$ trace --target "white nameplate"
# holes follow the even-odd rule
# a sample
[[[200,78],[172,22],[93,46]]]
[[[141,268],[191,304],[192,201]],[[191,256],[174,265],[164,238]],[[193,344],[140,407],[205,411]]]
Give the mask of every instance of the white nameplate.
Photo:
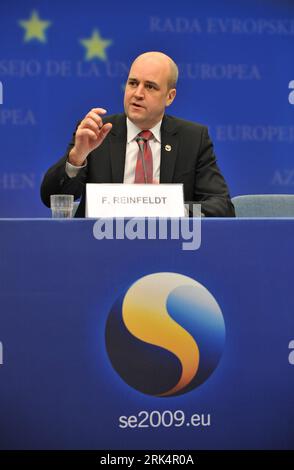
[[[88,183],[86,186],[86,217],[94,218],[117,217],[184,217],[185,213],[184,207],[183,184],[98,184]]]

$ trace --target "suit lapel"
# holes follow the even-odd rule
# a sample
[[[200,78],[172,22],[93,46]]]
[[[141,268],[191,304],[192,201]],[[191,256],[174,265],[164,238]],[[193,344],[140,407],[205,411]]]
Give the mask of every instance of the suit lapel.
[[[161,128],[161,152],[160,175],[160,183],[172,183],[178,149],[178,140],[176,124],[174,120],[170,117],[164,115]],[[110,153],[112,176],[112,183],[122,183],[124,176],[127,133],[126,120],[126,116],[123,114],[117,116],[110,134]]]
[[[161,151],[160,174],[160,183],[172,183],[173,177],[178,150],[178,139],[176,125],[174,121],[169,116],[164,116],[162,123],[161,130]]]
[[[126,122],[126,118],[124,114],[118,116],[113,124],[113,127],[110,134],[110,156],[111,160],[112,180],[113,183],[123,183],[125,162],[126,148],[127,133]]]

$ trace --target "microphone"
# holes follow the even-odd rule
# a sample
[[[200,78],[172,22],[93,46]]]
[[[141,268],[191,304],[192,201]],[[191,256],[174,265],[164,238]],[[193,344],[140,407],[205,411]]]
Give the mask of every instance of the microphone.
[[[147,184],[147,177],[146,164],[144,156],[144,145],[147,141],[148,140],[144,138],[139,136],[136,139],[136,141],[139,147],[142,163],[143,170],[144,176],[144,183]]]

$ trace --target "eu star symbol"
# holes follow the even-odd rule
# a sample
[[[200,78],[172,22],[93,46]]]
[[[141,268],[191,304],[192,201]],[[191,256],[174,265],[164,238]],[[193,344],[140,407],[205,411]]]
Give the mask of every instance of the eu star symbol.
[[[87,49],[86,56],[86,60],[90,60],[94,58],[98,58],[103,60],[107,59],[106,55],[105,50],[108,47],[112,44],[112,40],[102,39],[98,30],[94,30],[92,34],[92,37],[88,39],[81,39],[80,41],[83,46]]]
[[[38,12],[34,10],[31,15],[31,18],[27,20],[20,20],[19,23],[25,30],[25,34],[24,41],[27,42],[33,39],[39,40],[41,42],[46,42],[45,30],[51,25],[51,21],[44,21],[39,18]]]

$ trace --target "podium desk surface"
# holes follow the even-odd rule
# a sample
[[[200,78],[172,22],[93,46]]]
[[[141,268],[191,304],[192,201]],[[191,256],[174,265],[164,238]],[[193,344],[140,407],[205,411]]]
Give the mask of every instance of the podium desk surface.
[[[142,239],[143,229],[132,221],[122,239],[97,239],[96,220],[0,219],[0,395],[1,449],[294,449],[294,421],[293,393],[294,385],[294,219],[201,219],[200,246],[195,250],[183,250],[183,244],[193,232],[193,219],[177,239],[172,239],[167,225],[167,239]],[[110,232],[100,221],[99,230]],[[141,239],[134,238],[136,228]],[[199,237],[199,224],[194,227]]]

